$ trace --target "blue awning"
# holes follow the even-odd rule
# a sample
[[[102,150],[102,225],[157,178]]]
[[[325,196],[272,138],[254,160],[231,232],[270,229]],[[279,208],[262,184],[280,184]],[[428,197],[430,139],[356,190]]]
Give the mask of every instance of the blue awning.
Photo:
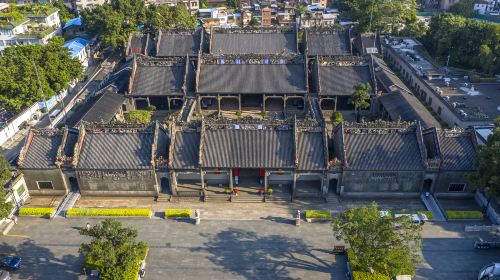
[[[82,22],[81,17],[78,17],[74,18],[65,23],[64,27],[62,28],[65,29],[71,27],[71,26],[80,27],[82,26]]]
[[[64,46],[68,48],[70,50],[72,58],[73,58],[77,57],[80,52],[88,45],[88,40],[81,38],[75,38],[71,40],[64,43]]]

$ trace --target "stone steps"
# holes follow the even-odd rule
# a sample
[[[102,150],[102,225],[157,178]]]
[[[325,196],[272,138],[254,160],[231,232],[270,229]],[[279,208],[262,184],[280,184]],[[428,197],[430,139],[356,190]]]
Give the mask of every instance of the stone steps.
[[[161,194],[157,197],[156,201],[159,202],[170,202],[172,197],[170,194]]]
[[[289,194],[272,194],[271,196],[267,196],[266,198],[266,202],[291,202],[291,195]]]
[[[240,195],[238,196],[233,196],[232,198],[232,202],[237,203],[262,203],[264,198],[263,196],[255,195]]]
[[[210,194],[212,195],[207,195],[205,198],[205,202],[229,202],[230,197],[228,195],[224,194]]]

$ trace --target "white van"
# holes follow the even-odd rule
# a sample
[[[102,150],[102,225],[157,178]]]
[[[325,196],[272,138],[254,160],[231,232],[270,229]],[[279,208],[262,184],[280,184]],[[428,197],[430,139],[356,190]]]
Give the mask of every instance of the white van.
[[[394,217],[397,218],[405,216],[410,218],[412,222],[418,224],[423,225],[428,219],[426,215],[424,214],[395,214]]]
[[[51,121],[55,119],[59,114],[62,111],[59,109],[55,109],[49,116],[49,118]]]

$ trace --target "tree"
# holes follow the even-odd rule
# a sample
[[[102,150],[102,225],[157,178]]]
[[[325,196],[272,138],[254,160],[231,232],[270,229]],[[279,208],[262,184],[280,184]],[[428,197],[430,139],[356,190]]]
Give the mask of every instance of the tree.
[[[154,5],[150,5],[146,13],[147,19],[145,26],[147,31],[153,33],[160,29],[168,29],[179,28],[188,29],[195,28],[197,24],[197,20],[195,16],[191,16],[189,12],[185,6],[174,6],[160,5],[158,6]]]
[[[12,176],[10,165],[4,157],[2,149],[0,147],[0,220],[9,216],[13,208],[13,204],[9,202],[6,202],[6,192],[5,194],[4,184],[8,182]]]
[[[488,137],[486,145],[479,147],[479,152],[477,153],[478,169],[473,173],[466,176],[466,180],[473,186],[482,189],[490,199],[496,198],[500,199],[500,117],[497,117],[494,122],[493,133]]]
[[[358,123],[360,120],[360,110],[368,108],[370,105],[369,101],[370,99],[370,95],[369,90],[370,92],[371,87],[369,83],[363,83],[356,86],[355,86],[353,95],[349,98],[348,102],[353,105],[356,111],[356,118]]]
[[[42,91],[46,99],[50,98],[55,94],[67,88],[69,83],[82,76],[83,70],[81,63],[77,59],[72,59],[69,50],[63,46],[64,39],[56,36],[50,40],[48,44],[44,45],[17,45],[6,48],[0,58],[0,101],[8,110],[17,111],[24,107],[31,105],[42,100]],[[36,73],[38,73],[40,80],[39,84]]]
[[[51,4],[56,8],[59,9],[59,16],[63,24],[75,17],[75,14],[65,5],[63,0],[53,0]]]
[[[226,2],[228,6],[229,7],[234,9],[238,9],[240,5],[240,0],[226,0]]]
[[[249,26],[254,27],[259,26],[259,23],[256,17],[252,16],[252,17],[248,24]]]
[[[391,216],[382,217],[375,202],[370,207],[354,208],[348,210],[332,221],[332,225],[334,236],[338,240],[344,240],[350,247],[356,258],[355,267],[352,269],[366,272],[373,271],[392,277],[402,274],[415,274],[415,265],[420,259],[418,251],[421,247],[420,225],[414,223],[406,216],[395,218]]]
[[[208,0],[201,0],[200,3],[200,7],[204,9],[204,8],[208,8]]]
[[[449,8],[448,12],[465,17],[470,18],[477,16],[478,12],[473,8],[476,1],[477,0],[463,0],[454,4]]]
[[[100,279],[110,280],[119,279],[133,280],[137,279],[140,263],[146,256],[148,249],[148,245],[143,242],[135,242],[138,234],[137,229],[129,227],[123,227],[121,223],[115,220],[107,219],[89,229],[85,228],[80,230],[80,234],[91,237],[91,242],[82,244],[79,252],[85,255],[85,266],[92,269],[96,269],[100,274]]]
[[[151,121],[151,117],[152,113],[150,111],[142,110],[134,110],[136,111],[131,111],[125,114],[125,118],[126,122],[136,124],[149,124]]]
[[[305,5],[299,4],[295,10],[296,15],[300,16],[304,15],[307,11],[307,6]]]
[[[334,112],[332,115],[331,119],[334,126],[338,125],[338,124],[344,120],[343,116],[341,112]]]
[[[418,20],[416,15],[417,5],[415,0],[400,0],[396,1],[388,0],[338,0],[337,5],[343,16],[348,17],[359,23],[357,27],[361,32],[367,32],[376,31],[396,33],[400,27],[414,23]]]

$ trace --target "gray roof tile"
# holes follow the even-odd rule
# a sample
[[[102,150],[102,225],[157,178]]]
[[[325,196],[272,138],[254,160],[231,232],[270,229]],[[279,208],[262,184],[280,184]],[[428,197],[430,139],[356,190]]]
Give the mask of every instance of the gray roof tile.
[[[125,96],[117,92],[116,88],[114,86],[110,85],[102,94],[99,98],[93,105],[85,114],[80,121],[91,122],[104,122],[106,123],[111,121],[126,100]]]
[[[239,168],[294,168],[294,155],[293,130],[249,130],[229,129],[205,130],[203,157],[202,167]]]
[[[439,138],[439,143],[441,152],[442,160],[441,168],[445,170],[453,170],[470,171],[475,170],[477,164],[475,147],[468,132],[460,133],[450,133],[443,131],[438,132]]]
[[[175,141],[173,151],[173,160],[172,167],[175,169],[196,169],[199,165],[199,158],[200,136],[200,132],[190,131],[177,131],[175,137]]]
[[[184,81],[185,65],[157,65],[153,66],[141,65],[137,65],[137,67],[133,83],[133,88],[130,95],[137,96],[166,95],[178,95],[182,94],[182,88]]]
[[[34,133],[31,143],[29,143],[28,149],[20,168],[36,169],[40,169],[57,168],[55,163],[57,156],[57,151],[61,144],[63,136],[62,133],[57,133],[53,135],[43,135]]]
[[[322,34],[310,33],[307,34],[307,45],[308,49],[306,54],[312,56],[320,55],[318,56],[325,55],[350,55],[350,54],[347,36],[345,31],[338,31],[330,34],[326,33]]]
[[[292,53],[297,53],[296,37],[294,32],[285,32],[281,33],[214,33],[212,36],[212,40],[211,53],[218,54],[275,54],[283,52]]]
[[[360,134],[346,133],[344,136],[346,155],[348,163],[348,168],[354,170],[393,171],[410,171],[423,170],[423,166],[415,132],[408,132],[404,133],[389,133],[385,134],[359,133]]]
[[[249,64],[231,65],[228,64],[224,65],[202,65],[198,90],[199,93],[306,93],[306,84],[303,64],[286,64],[282,65],[276,64],[265,64],[253,65]]]
[[[298,170],[320,170],[326,168],[325,163],[325,146],[323,142],[323,133],[319,132],[299,132],[297,135],[297,148]]]
[[[319,66],[320,86],[320,94],[325,95],[339,95],[348,96],[352,95],[354,91],[354,87],[362,83],[371,83],[371,76],[369,66],[339,66],[329,65],[327,66]]]
[[[200,44],[201,36],[198,32],[194,34],[175,34],[163,33],[161,34],[160,43],[157,52],[157,56],[182,56],[191,55],[189,56],[197,55],[199,50]]]
[[[153,132],[134,132],[114,133],[110,132],[102,133],[94,133],[87,130],[81,149],[77,166],[78,169],[116,169],[123,170],[148,169],[152,169],[151,158],[151,152],[153,140]]]

